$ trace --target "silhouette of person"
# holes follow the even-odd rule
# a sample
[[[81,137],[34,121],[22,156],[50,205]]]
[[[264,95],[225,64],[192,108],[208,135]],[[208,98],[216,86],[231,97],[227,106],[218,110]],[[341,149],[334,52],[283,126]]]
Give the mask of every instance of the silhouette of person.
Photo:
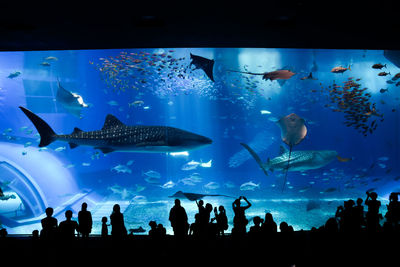
[[[175,199],[175,204],[171,209],[169,215],[169,220],[173,229],[175,237],[180,238],[187,236],[189,226],[188,224],[188,220],[187,215],[185,210],[181,205],[181,203],[179,199]]]
[[[164,226],[163,227],[163,223],[162,225],[161,223],[157,225],[157,230],[160,236],[161,238],[162,236],[162,238],[166,236],[166,230]]]
[[[217,211],[217,207],[214,208],[214,212],[215,216],[211,221],[214,222],[212,221],[216,220],[217,228],[216,226],[217,235],[224,235],[224,231],[228,229],[228,220],[226,214],[226,212],[224,206],[220,205]],[[219,210],[219,214],[218,212]]]
[[[281,222],[279,226],[280,232],[283,233],[288,233],[290,231],[289,228],[289,224],[288,226],[287,222]]]
[[[194,222],[190,224],[189,231],[189,235],[197,237],[200,235],[199,227],[200,229],[200,214],[198,213],[196,213],[194,217],[195,217],[195,221]]]
[[[400,219],[400,204],[398,201],[398,195],[399,193],[392,192],[389,197],[389,203],[387,206],[387,212],[385,215],[386,218],[388,223],[389,223],[396,228],[396,227],[399,223]]]
[[[0,231],[0,238],[5,238],[6,237],[8,233],[6,229],[7,228],[1,228]]]
[[[201,223],[203,224],[202,226],[204,234],[208,236],[210,235],[214,236],[215,224],[210,224],[210,221],[211,213],[213,210],[212,204],[208,203],[205,205],[205,216],[203,219],[205,220]]]
[[[379,211],[380,205],[381,207],[381,202],[377,200],[377,193],[375,192],[370,192],[366,191],[367,197],[364,204],[368,206],[368,210],[366,214],[366,220],[367,230],[373,231],[377,231],[378,230],[380,225],[379,222],[380,216]]]
[[[324,226],[324,231],[331,236],[338,233],[339,227],[338,229],[338,224],[335,218],[329,218],[326,222]]]
[[[67,210],[65,213],[66,220],[59,223],[59,233],[61,238],[65,240],[71,240],[75,239],[75,231],[78,231],[78,224],[77,222],[72,220],[72,217],[73,213],[71,210]]]
[[[261,229],[261,224],[263,220],[258,216],[255,216],[253,219],[253,221],[254,225],[250,227],[249,232],[249,236],[254,238],[255,237],[260,237],[261,235],[262,227]]]
[[[154,239],[158,239],[159,237],[159,233],[157,228],[157,224],[156,221],[150,221],[148,225],[150,226],[149,235],[150,238]]]
[[[40,233],[40,237],[44,239],[49,240],[53,239],[57,236],[56,235],[58,224],[58,222],[56,218],[52,217],[53,213],[53,208],[49,207],[45,209],[45,212],[47,217],[41,220],[42,229]]]
[[[204,202],[203,200],[199,200],[198,203],[196,199],[196,203],[198,208],[198,215],[199,213],[198,220],[198,224],[196,224],[197,229],[199,235],[204,235],[206,230],[207,223],[207,212],[205,207],[204,206]]]
[[[357,222],[356,221],[357,226],[356,224],[358,230],[361,230],[362,226],[365,225],[364,216],[364,208],[362,204],[363,202],[362,198],[358,198],[356,201],[356,205],[354,208],[354,215]]]
[[[92,217],[91,212],[87,210],[87,204],[88,203],[84,202],[81,207],[81,211],[78,212],[79,231],[82,235],[82,238],[88,238],[89,234],[91,233],[92,225]]]
[[[106,238],[108,235],[108,227],[109,225],[107,223],[107,217],[103,216],[101,222],[102,220],[101,236],[102,238]]]
[[[273,217],[271,213],[267,213],[266,212],[264,221],[262,225],[262,227],[261,225],[263,235],[267,236],[271,236],[277,233],[277,225],[275,221],[274,222]]]
[[[248,223],[248,221],[245,216],[245,210],[251,207],[251,203],[248,201],[246,197],[242,196],[241,196],[232,203],[232,207],[234,212],[233,225],[232,234],[240,236],[244,235],[246,232],[246,227]],[[242,199],[245,200],[247,204],[247,206],[241,206],[240,200]]]
[[[32,233],[32,239],[34,240],[38,240],[39,238],[39,231],[37,230],[33,230]]]
[[[342,227],[343,232],[348,233],[354,233],[356,229],[355,230],[355,225],[357,222],[354,211],[354,207],[353,207],[355,203],[354,202],[352,199],[347,200],[349,201],[344,201],[344,208],[342,214]]]
[[[121,239],[127,236],[127,232],[126,228],[124,224],[124,219],[123,215],[120,211],[120,207],[118,203],[113,206],[113,211],[111,215],[110,214],[111,228],[111,236],[115,239]]]

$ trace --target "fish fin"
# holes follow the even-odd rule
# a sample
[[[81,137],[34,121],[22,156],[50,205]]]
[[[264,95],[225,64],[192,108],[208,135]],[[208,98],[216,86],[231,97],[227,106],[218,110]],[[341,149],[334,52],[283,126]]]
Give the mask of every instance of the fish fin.
[[[84,131],[82,131],[82,130],[76,127],[75,127],[72,133],[72,134],[76,134]]]
[[[52,129],[45,121],[35,114],[29,110],[21,106],[19,107],[34,125],[35,127],[39,133],[41,139],[40,140],[39,147],[44,147],[56,140],[56,134]]]
[[[102,130],[105,129],[111,128],[119,126],[125,126],[125,124],[123,123],[117,118],[113,115],[112,114],[108,114],[106,117]]]
[[[255,151],[248,146],[248,145],[244,143],[240,143],[243,147],[247,149],[250,154],[251,154],[258,164],[262,170],[263,170],[264,174],[268,176],[268,173],[263,165],[263,162],[262,164],[261,160]]]
[[[95,147],[95,148],[100,150],[105,154],[109,153],[114,151],[114,149],[105,147]]]
[[[276,79],[278,83],[282,88],[283,86],[286,82],[286,80]]]
[[[74,143],[70,142],[69,141],[69,145],[71,149],[73,149],[77,147],[78,147],[78,145]]]

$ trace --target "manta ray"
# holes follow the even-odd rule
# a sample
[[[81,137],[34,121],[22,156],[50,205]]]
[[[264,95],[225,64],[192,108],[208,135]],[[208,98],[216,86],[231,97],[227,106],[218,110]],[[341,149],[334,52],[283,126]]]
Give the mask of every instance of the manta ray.
[[[88,106],[83,100],[82,96],[79,95],[71,92],[62,87],[59,81],[58,82],[58,88],[56,98],[57,102],[58,102],[70,113],[75,116],[79,118],[82,118],[81,112],[83,108],[87,108]]]
[[[293,146],[299,144],[305,137],[307,133],[307,129],[304,124],[305,120],[294,113],[292,113],[277,121],[278,126],[281,128],[281,138],[284,143],[288,145],[290,149],[289,152],[287,165],[287,169],[285,174],[284,183],[282,192],[286,183],[287,174],[289,167],[292,149]]]
[[[210,79],[210,80],[214,82],[213,72],[214,60],[211,60],[197,55],[193,55],[191,52],[190,55],[191,61],[189,66],[190,68],[193,64],[195,67],[195,69],[202,69],[205,73]]]
[[[57,140],[69,143],[71,149],[80,145],[93,147],[100,150],[106,154],[114,151],[125,152],[146,152],[150,153],[181,152],[195,149],[212,143],[211,139],[191,132],[168,126],[130,126],[126,125],[109,113],[106,117],[105,122],[101,130],[89,131],[86,132],[78,128],[74,128],[74,130],[71,134],[61,135],[56,134],[53,130],[43,119],[24,107],[19,107],[31,121],[40,134],[40,140],[39,147],[44,147]]]
[[[180,191],[177,192],[171,196],[168,197],[173,198],[185,198],[191,201],[194,201],[202,199],[207,196],[220,196],[232,198],[236,198],[234,197],[225,195],[217,194],[204,194],[192,193],[188,193]]]

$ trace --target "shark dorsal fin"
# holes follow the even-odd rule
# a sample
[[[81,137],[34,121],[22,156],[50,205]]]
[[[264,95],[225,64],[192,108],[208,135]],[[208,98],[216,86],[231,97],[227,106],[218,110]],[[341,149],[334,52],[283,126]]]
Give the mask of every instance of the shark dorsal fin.
[[[106,129],[115,127],[120,126],[124,126],[124,124],[118,119],[113,115],[109,114],[106,117],[105,122],[102,129]]]
[[[288,151],[285,147],[281,145],[280,148],[280,155],[281,155],[288,152]]]
[[[76,134],[84,131],[82,131],[82,130],[76,127],[75,127],[72,133],[72,134]]]

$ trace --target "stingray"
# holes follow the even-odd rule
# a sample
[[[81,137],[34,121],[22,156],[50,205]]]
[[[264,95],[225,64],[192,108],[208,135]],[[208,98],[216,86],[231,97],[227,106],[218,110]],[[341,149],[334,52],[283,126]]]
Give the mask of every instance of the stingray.
[[[272,80],[270,81],[277,80],[287,80],[291,78],[295,73],[291,71],[286,69],[281,69],[283,70],[278,70],[270,72],[259,73],[247,72],[231,70],[226,70],[230,72],[235,72],[252,75],[261,75],[263,76],[262,79],[267,80]]]
[[[89,106],[85,103],[84,103],[83,99],[80,95],[71,92],[62,87],[59,81],[58,82],[58,88],[56,98],[57,102],[58,102],[70,113],[75,116],[79,118],[82,118],[81,112],[83,108],[87,108]]]
[[[289,156],[284,181],[283,190],[285,186],[289,165],[292,149],[292,147],[300,143],[305,137],[307,133],[307,129],[304,123],[305,121],[304,119],[293,113],[292,113],[280,119],[277,123],[281,130],[281,138],[283,142],[289,146]]]
[[[180,191],[179,191],[174,194],[174,195],[168,197],[173,198],[185,198],[189,200],[194,201],[199,200],[207,196],[220,196],[232,198],[236,198],[234,197],[225,195],[217,194],[204,194],[192,193],[188,193]]]
[[[208,59],[200,56],[194,55],[191,52],[190,55],[191,61],[189,66],[190,68],[192,64],[193,65],[195,66],[195,69],[202,69],[205,73],[210,79],[210,80],[214,82],[213,73],[214,60]]]

